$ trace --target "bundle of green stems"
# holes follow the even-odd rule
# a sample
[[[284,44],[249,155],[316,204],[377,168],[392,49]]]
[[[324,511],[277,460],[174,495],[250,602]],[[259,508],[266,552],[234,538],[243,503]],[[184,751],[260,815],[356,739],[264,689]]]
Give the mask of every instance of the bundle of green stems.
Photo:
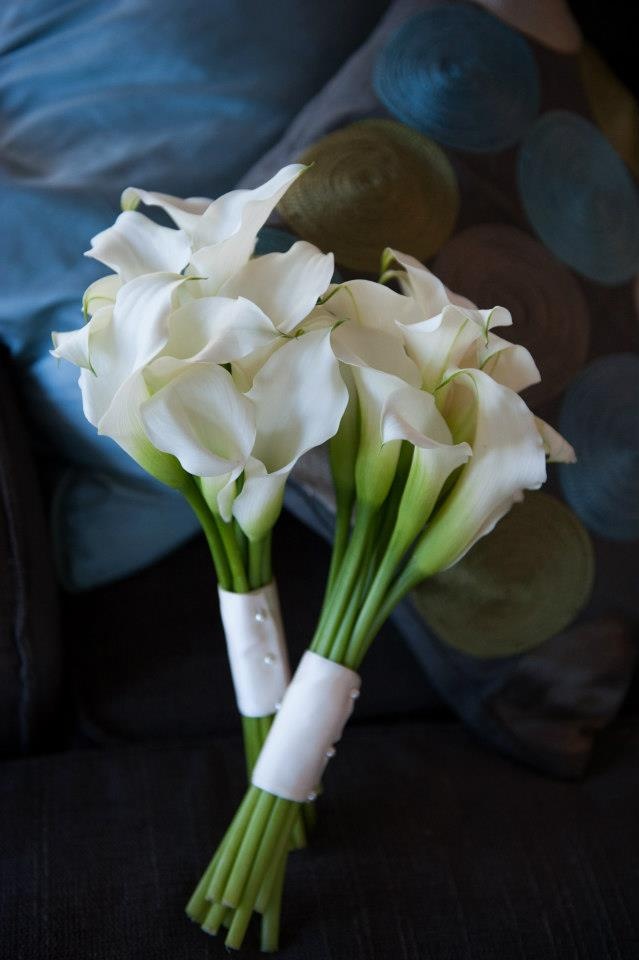
[[[385,499],[377,505],[357,500],[353,483],[340,484],[335,473],[337,510],[333,548],[324,601],[310,651],[357,671],[377,632],[395,605],[422,576],[406,559],[407,550],[418,531],[408,532],[405,516],[414,513],[411,462],[413,447],[403,442],[394,480]],[[288,853],[295,845],[292,832],[302,809],[313,806],[282,798],[251,784],[220,845],[187,906],[187,913],[208,932],[214,934],[227,927],[225,945],[236,949],[241,946],[253,913],[261,915],[261,950],[269,952],[278,948],[282,893]]]

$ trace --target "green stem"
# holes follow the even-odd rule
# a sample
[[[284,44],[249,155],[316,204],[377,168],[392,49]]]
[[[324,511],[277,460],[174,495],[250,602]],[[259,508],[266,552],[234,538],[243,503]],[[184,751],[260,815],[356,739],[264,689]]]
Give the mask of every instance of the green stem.
[[[250,586],[252,590],[259,588],[263,585],[262,578],[263,555],[264,547],[264,540],[249,541],[249,576]]]
[[[338,578],[328,604],[318,626],[310,649],[319,655],[328,657],[339,625],[351,599],[352,589],[357,580],[367,548],[372,521],[375,516],[376,508],[361,503],[358,507],[352,534],[343,558]]]
[[[325,597],[327,602],[333,589],[347,547],[350,530],[354,499],[353,488],[341,489],[336,488],[336,513],[333,545],[329,570],[325,592]]]
[[[269,584],[273,578],[272,569],[272,529],[264,538],[263,544],[261,580],[262,584]]]
[[[227,881],[233,865],[245,831],[251,820],[260,792],[258,788],[250,786],[236,814],[223,839],[219,849],[219,859],[210,879],[206,899],[212,902],[221,901]]]
[[[273,807],[277,799],[273,794],[251,787],[257,790],[258,796],[256,805],[245,830],[230,874],[224,889],[221,899],[226,905],[237,909],[242,901],[242,897],[248,879],[252,873],[252,867],[272,813]]]
[[[285,853],[280,859],[276,872],[269,905],[263,915],[261,927],[261,940],[260,944],[262,952],[274,952],[278,949],[282,898],[286,869],[287,858]]]
[[[240,548],[238,544],[232,524],[225,522],[220,516],[215,516],[215,522],[225,551],[231,574],[233,591],[237,593],[247,593],[250,589]]]
[[[195,513],[205,534],[216,572],[218,583],[222,589],[230,590],[232,585],[231,573],[225,552],[215,520],[195,482],[190,479],[188,483],[183,487],[181,492]]]
[[[283,837],[288,841],[288,832],[285,827],[290,821],[290,810],[293,802],[264,792],[263,797],[269,798],[268,815],[260,825],[258,839],[254,852],[250,870],[246,872],[241,898],[237,905],[225,944],[229,948],[239,949],[255,907],[256,901],[279,840]],[[226,895],[230,884],[225,892],[225,901],[229,902],[230,897]],[[263,810],[267,809],[266,802]],[[231,893],[236,894],[234,889]]]
[[[193,920],[199,923],[202,923],[210,908],[210,904],[206,898],[208,888],[215,869],[220,857],[219,848],[201,878],[192,896],[187,905],[186,910],[187,915]]]
[[[374,616],[368,618],[368,623],[362,622],[362,627],[356,625],[357,636],[356,640],[357,648],[357,654],[353,660],[353,669],[357,669],[374,639],[381,627],[391,614],[397,605],[423,578],[421,574],[408,565],[378,602],[378,606]]]

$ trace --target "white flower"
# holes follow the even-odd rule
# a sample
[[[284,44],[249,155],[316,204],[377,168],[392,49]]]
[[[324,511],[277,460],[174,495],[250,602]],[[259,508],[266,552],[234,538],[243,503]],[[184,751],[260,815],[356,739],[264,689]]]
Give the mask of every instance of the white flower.
[[[391,272],[407,295],[415,301],[427,316],[416,324],[399,321],[407,351],[420,369],[422,388],[435,395],[438,407],[456,442],[469,444],[472,453],[443,502],[438,507],[417,546],[411,564],[424,577],[455,563],[479,538],[489,532],[526,490],[539,488],[546,479],[546,457],[573,461],[575,451],[548,425],[533,415],[517,392],[540,380],[538,371],[527,349],[497,337],[491,329],[513,323],[509,312],[499,307],[484,311],[450,293],[427,269],[411,258],[389,250],[386,260],[398,262],[403,269]]]
[[[268,532],[280,511],[285,483],[297,460],[307,451],[331,438],[337,431],[348,400],[348,391],[341,376],[330,342],[331,327],[312,331],[289,341],[272,355],[256,375],[248,395],[256,409],[256,442],[251,459],[247,465],[244,485],[234,504],[233,511],[241,527],[250,539],[258,539]]]

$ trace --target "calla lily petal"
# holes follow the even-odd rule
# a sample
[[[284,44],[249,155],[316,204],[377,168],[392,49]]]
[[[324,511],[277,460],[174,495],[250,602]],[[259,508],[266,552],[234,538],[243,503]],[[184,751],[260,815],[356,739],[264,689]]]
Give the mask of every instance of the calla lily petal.
[[[219,296],[193,300],[173,311],[169,321],[169,338],[164,352],[168,355],[179,359],[208,360],[223,364],[240,359],[269,344],[277,337],[277,331],[268,317],[252,302],[242,297],[235,299]]]
[[[291,469],[298,458],[308,450],[324,442],[336,433],[348,399],[348,391],[340,375],[338,362],[334,356],[330,341],[330,329],[311,331],[296,339],[287,341],[267,361],[255,377],[248,397],[254,402],[257,413],[257,435],[253,456],[264,464],[269,474],[285,467]]]
[[[184,199],[161,193],[149,191],[134,187],[128,187],[123,192],[121,198],[121,206],[123,210],[135,210],[141,201],[148,206],[154,206],[162,208],[171,218],[179,229],[183,230],[189,237],[193,236],[199,224],[202,214],[206,211],[213,201],[208,198],[193,197]]]
[[[131,211],[124,211],[112,226],[93,237],[90,250],[84,254],[103,263],[113,270],[126,282],[145,274],[168,271],[178,273],[188,264],[190,256],[190,244],[188,236],[182,231],[158,225],[141,214]]]
[[[150,474],[165,484],[179,489],[184,483],[186,479],[183,469],[174,457],[158,450],[149,440],[140,416],[140,408],[150,395],[141,372],[136,370],[120,387],[113,398],[107,411],[97,425],[99,434],[108,436],[116,442],[137,462]],[[83,370],[81,377],[87,372]]]
[[[234,504],[233,512],[244,532],[252,540],[262,537],[270,530],[280,512],[286,479],[300,457],[309,450],[322,444],[336,433],[348,401],[348,390],[342,378],[330,344],[330,328],[312,331],[285,343],[270,357],[256,375],[248,397],[255,403],[257,432],[253,455],[246,469],[243,487]]]
[[[542,440],[548,462],[577,463],[577,457],[574,449],[569,442],[562,437],[550,424],[535,416],[535,423]]]
[[[174,367],[171,379],[142,405],[140,415],[148,436],[158,449],[174,455],[187,472],[199,477],[216,476],[230,473],[239,476],[250,453],[255,439],[255,417],[252,403],[236,389],[229,372],[215,363],[182,361],[182,370]]]
[[[152,274],[137,278],[124,285],[118,293],[110,323],[92,332],[89,347],[92,373],[83,369],[80,379],[85,417],[96,426],[106,412],[118,389],[131,374],[149,362],[163,350],[168,336],[168,320],[171,310],[174,292],[186,279],[176,274]]]
[[[385,442],[392,440],[406,440],[414,446],[413,457],[398,511],[391,549],[401,556],[408,548],[425,524],[433,509],[444,485],[452,473],[472,456],[472,450],[468,442],[453,443],[449,428],[438,410],[433,395],[403,387],[389,396],[382,412],[382,436]]]
[[[206,278],[202,283],[202,291],[207,294],[216,294],[224,282],[246,264],[254,249],[257,234],[285,192],[306,167],[300,164],[292,164],[282,169],[268,182],[253,190],[235,190],[213,202],[202,217],[193,238],[194,254],[191,260],[191,272],[195,275]]]
[[[410,566],[424,578],[455,563],[508,512],[512,504],[523,497],[523,489],[538,489],[546,478],[545,457],[543,445],[532,415],[523,400],[514,392],[496,382],[484,372],[472,369],[451,371],[445,389],[466,390],[470,387],[475,393],[475,412],[472,436],[456,439],[470,439],[474,455],[463,469],[453,488],[427,527],[416,548]],[[468,405],[467,397],[459,396],[460,406]],[[460,422],[469,423],[467,416],[452,417]]]
[[[383,255],[383,261],[389,264],[395,261],[399,264],[403,271],[392,272],[392,276],[398,279],[402,292],[416,301],[419,306],[423,319],[431,318],[439,314],[450,302],[449,293],[443,283],[428,270],[420,261],[409,255],[387,248]]]
[[[511,343],[489,332],[487,345],[481,347],[477,358],[477,366],[499,383],[515,391],[519,392],[541,380],[541,375],[529,351],[521,345]]]
[[[52,356],[58,359],[64,359],[84,369],[92,370],[91,357],[91,337],[111,323],[113,311],[113,305],[103,307],[95,313],[89,322],[79,329],[65,332],[52,332],[52,339],[55,347],[51,352]]]
[[[397,377],[414,386],[419,386],[421,379],[419,368],[407,354],[399,337],[378,329],[365,329],[353,321],[347,321],[333,328],[331,338],[334,354],[341,362],[350,366],[367,367],[383,371]]]
[[[379,330],[393,336],[398,336],[398,325],[402,326],[415,323],[424,319],[421,309],[413,298],[403,296],[388,288],[372,281],[359,279],[346,282],[335,287],[322,306],[322,310],[340,320],[351,319],[364,328]]]
[[[282,333],[291,333],[315,306],[319,297],[326,292],[334,271],[334,259],[332,254],[324,254],[311,244],[304,241],[298,241],[286,253],[271,253],[250,260],[220,288],[219,295],[230,297],[242,296],[258,305]]]
[[[465,357],[481,335],[480,327],[460,308],[448,304],[438,317],[408,325],[403,325],[401,329],[408,354],[421,370],[422,385],[426,391],[433,392],[437,389],[447,369],[452,365],[457,365]]]
[[[262,462],[251,457],[246,466],[242,490],[235,500],[233,506],[233,513],[243,531],[249,539],[253,541],[261,539],[272,529],[281,512],[286,481],[290,472],[287,467],[269,474]]]
[[[112,305],[115,301],[118,291],[122,285],[122,279],[116,274],[110,274],[97,280],[87,288],[83,296],[83,301],[82,306],[85,317],[92,315],[105,306]]]

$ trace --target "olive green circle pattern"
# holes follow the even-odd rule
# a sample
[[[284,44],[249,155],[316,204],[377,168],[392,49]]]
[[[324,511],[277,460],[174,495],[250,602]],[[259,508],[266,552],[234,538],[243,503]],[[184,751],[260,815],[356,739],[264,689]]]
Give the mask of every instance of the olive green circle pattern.
[[[593,547],[588,533],[573,512],[552,495],[537,492],[527,494],[496,527],[490,535],[481,539],[457,565],[423,582],[410,594],[414,605],[441,641],[465,653],[480,658],[494,658],[519,654],[536,647],[568,626],[588,600],[592,589],[595,567]]]
[[[435,254],[453,231],[459,208],[459,190],[454,170],[442,149],[430,139],[395,121],[376,119],[359,121],[329,134],[308,148],[300,158],[301,162],[313,165],[289,189],[279,205],[279,213],[295,233],[325,251],[333,251],[338,264],[354,271],[377,273],[383,248],[389,246],[424,260]]]

